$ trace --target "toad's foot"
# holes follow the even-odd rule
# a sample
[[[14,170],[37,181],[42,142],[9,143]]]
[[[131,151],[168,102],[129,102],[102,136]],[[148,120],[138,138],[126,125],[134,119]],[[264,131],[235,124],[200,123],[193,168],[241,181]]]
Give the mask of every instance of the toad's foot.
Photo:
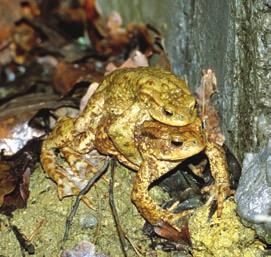
[[[215,200],[217,204],[217,217],[221,217],[222,213],[224,200],[228,197],[233,195],[235,191],[231,189],[230,188],[227,183],[223,183],[216,182],[215,184],[205,187],[202,190],[202,192],[206,192],[209,193],[210,197],[207,202],[207,204],[210,204]]]
[[[188,163],[188,168],[196,175],[200,177],[202,177],[202,175],[205,169],[208,162],[207,159],[203,159],[205,160],[202,160],[199,164],[195,165],[191,163],[189,165]]]

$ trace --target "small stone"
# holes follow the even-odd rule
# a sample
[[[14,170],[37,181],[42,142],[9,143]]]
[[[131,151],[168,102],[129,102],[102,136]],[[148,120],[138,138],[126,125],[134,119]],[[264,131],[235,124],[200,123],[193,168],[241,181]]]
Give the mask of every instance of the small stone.
[[[89,215],[84,215],[84,216],[80,218],[80,224],[82,228],[86,229],[90,229],[94,228],[97,224],[98,223],[97,219],[94,215],[88,214]]]

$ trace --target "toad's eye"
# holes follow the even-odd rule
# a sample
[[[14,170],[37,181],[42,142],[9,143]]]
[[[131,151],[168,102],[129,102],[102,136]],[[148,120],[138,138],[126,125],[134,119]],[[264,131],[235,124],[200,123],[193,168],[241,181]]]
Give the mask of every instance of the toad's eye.
[[[163,112],[166,116],[171,117],[173,114],[173,112],[164,108],[163,107]]]
[[[176,147],[180,147],[184,144],[183,143],[182,141],[175,140],[171,140],[171,145],[175,146]]]

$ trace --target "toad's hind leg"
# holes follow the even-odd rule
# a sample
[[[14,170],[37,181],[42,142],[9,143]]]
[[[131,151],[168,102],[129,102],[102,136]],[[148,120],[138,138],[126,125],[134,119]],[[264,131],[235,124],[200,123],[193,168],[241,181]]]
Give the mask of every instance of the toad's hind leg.
[[[166,222],[178,230],[180,229],[176,226],[176,222],[181,218],[187,215],[192,212],[190,210],[184,211],[179,214],[175,214],[168,211],[158,206],[148,193],[148,189],[151,183],[169,171],[166,168],[166,164],[164,169],[160,169],[158,170],[156,166],[152,164],[153,162],[144,161],[136,175],[134,182],[131,196],[132,200],[141,214],[147,221],[153,225],[155,225],[161,222]]]
[[[81,181],[81,186],[79,186],[79,179],[77,179],[72,175],[73,171],[66,167],[65,168],[60,165],[57,160],[58,157],[53,149],[51,150],[46,150],[42,151],[41,156],[41,161],[43,168],[49,176],[57,185],[57,190],[59,199],[62,200],[64,197],[69,196],[78,195],[79,193],[85,185],[87,183],[83,183]],[[94,209],[96,209],[92,206],[91,202],[86,196],[82,196],[82,200],[89,208]]]
[[[58,195],[60,199],[66,196],[76,195],[82,189],[77,187],[75,182],[78,182],[78,179],[72,180],[73,176],[72,175],[73,173],[70,167],[61,160],[61,151],[63,148],[63,146],[69,145],[75,141],[73,132],[74,126],[74,119],[67,117],[59,119],[53,131],[49,135],[43,142],[41,152],[40,160],[44,170],[52,180],[56,182],[57,184]]]
[[[230,182],[228,168],[225,153],[222,147],[216,143],[208,142],[206,148],[205,152],[209,160],[210,165],[211,173],[215,181],[216,182],[212,185],[208,186],[203,189],[203,191],[208,192],[210,193],[211,197],[210,199],[214,199],[217,200],[217,216],[220,217],[222,213],[224,199],[229,196],[234,194],[234,190],[230,190]]]
[[[75,185],[68,179],[67,172],[65,172],[63,168],[58,164],[57,159],[58,158],[54,150],[52,149],[50,150],[43,150],[40,157],[43,168],[48,175],[53,181],[57,183],[58,198],[62,199],[66,196],[74,195],[74,193],[72,189]]]
[[[73,193],[69,190],[70,187],[69,182],[65,173],[57,161],[58,159],[57,149],[61,149],[62,145],[66,144],[67,146],[72,139],[73,141],[73,137],[72,132],[74,124],[74,120],[72,118],[64,117],[58,121],[54,129],[49,135],[43,142],[41,151],[40,160],[42,166],[44,170],[52,180],[56,182],[58,186],[58,195],[60,199]]]

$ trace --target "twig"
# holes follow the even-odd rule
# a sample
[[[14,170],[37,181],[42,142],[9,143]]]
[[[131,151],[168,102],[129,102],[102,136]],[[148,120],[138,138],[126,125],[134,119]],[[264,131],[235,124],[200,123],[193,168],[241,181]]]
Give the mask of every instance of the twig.
[[[123,230],[120,224],[120,223],[118,215],[114,202],[114,189],[113,191],[114,183],[115,163],[115,162],[114,158],[111,162],[111,178],[109,182],[109,201],[115,224],[116,224],[116,226],[119,238],[121,245],[122,250],[125,257],[127,257],[127,251],[128,247],[125,240],[126,239],[130,244],[137,255],[138,256],[142,256],[142,255],[133,242],[127,235]]]
[[[102,168],[96,172],[94,176],[90,179],[86,186],[82,189],[76,197],[75,201],[71,209],[71,211],[66,220],[65,229],[63,239],[63,241],[66,241],[68,238],[69,231],[74,217],[75,216],[78,209],[81,197],[85,195],[95,183],[103,174],[106,170],[107,170],[110,158],[108,156]]]
[[[15,236],[18,241],[20,246],[21,252],[22,257],[25,257],[25,251],[29,253],[30,255],[35,254],[35,248],[31,241],[21,232],[20,231],[17,226],[11,224],[10,219],[9,221],[9,226],[13,232]]]
[[[109,202],[113,216],[114,220],[117,230],[123,253],[124,256],[127,257],[127,250],[128,248],[125,239],[125,235],[120,225],[120,223],[118,215],[114,202],[114,189],[113,191],[114,183],[115,164],[115,160],[113,159],[112,158],[111,165],[111,178],[109,184]]]
[[[30,240],[28,241],[32,241],[35,236],[39,233],[42,227],[42,225],[43,227],[45,223],[45,219],[41,219],[43,220],[40,220],[38,224],[34,230],[31,234],[28,239]]]
[[[126,234],[125,237],[132,247],[137,255],[138,256],[143,256],[141,252],[140,252],[138,248],[135,244],[131,239],[132,238],[129,238]]]

